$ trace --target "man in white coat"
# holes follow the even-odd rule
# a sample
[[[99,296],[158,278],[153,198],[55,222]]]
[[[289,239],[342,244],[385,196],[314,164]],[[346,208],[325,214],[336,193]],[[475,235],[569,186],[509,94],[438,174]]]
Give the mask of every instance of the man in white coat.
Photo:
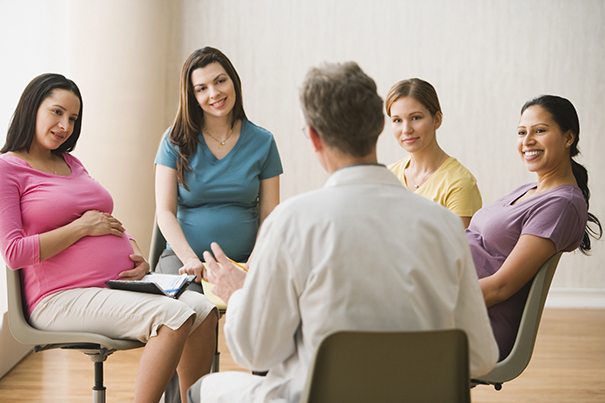
[[[383,104],[374,82],[354,63],[324,65],[310,70],[302,86],[300,97],[308,134],[318,160],[330,176],[323,188],[291,198],[279,205],[264,222],[247,274],[232,265],[217,244],[212,245],[213,255],[205,251],[204,257],[210,268],[202,274],[209,281],[216,284],[214,291],[229,305],[224,330],[230,353],[238,364],[250,370],[269,370],[266,377],[240,372],[222,372],[205,376],[189,390],[189,402],[298,402],[316,347],[327,334],[341,330],[402,331],[460,328],[466,332],[469,340],[471,375],[478,376],[488,372],[496,362],[498,354],[476,273],[460,219],[441,206],[409,192],[386,167],[377,163],[376,142],[384,126]]]

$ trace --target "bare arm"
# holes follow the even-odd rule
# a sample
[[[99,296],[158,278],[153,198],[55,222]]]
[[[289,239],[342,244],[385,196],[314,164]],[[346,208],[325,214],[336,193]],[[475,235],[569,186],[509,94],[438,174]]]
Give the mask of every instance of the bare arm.
[[[479,281],[481,288],[487,307],[494,305],[511,297],[533,278],[543,263],[556,252],[555,244],[551,240],[531,235],[522,235],[500,269],[491,276],[480,279]]]
[[[280,199],[280,186],[279,175],[274,177],[266,179],[260,181],[259,197],[260,211],[260,221],[261,225],[265,219],[273,210],[279,203]]]
[[[266,218],[279,203],[280,195],[280,186],[279,175],[272,178],[261,180],[259,193],[260,211],[260,221],[259,230],[260,232],[260,227]],[[245,266],[249,267],[250,262],[254,254],[254,247]]]
[[[64,226],[51,231],[46,232],[39,235],[40,255],[40,261],[47,259],[63,251],[85,236],[100,236],[109,234],[121,237],[123,236],[124,229],[121,223],[111,215],[94,210],[89,210],[79,218]]]
[[[188,243],[180,225],[177,220],[176,216],[177,212],[177,170],[163,165],[157,164],[155,170],[155,186],[156,214],[158,225],[163,235],[177,256],[184,264],[185,272],[191,273],[195,272],[201,279],[201,273],[203,266],[198,257]]]

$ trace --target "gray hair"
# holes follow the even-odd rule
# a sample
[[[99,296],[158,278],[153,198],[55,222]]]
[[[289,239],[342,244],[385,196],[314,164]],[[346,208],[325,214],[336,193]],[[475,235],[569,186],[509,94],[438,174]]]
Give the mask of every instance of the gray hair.
[[[300,92],[301,107],[306,123],[311,126],[324,142],[344,153],[356,157],[362,157],[373,151],[384,124],[383,105],[383,99],[378,95],[376,85],[373,79],[366,75],[354,61],[345,63],[325,63],[318,67],[311,68],[307,73]]]

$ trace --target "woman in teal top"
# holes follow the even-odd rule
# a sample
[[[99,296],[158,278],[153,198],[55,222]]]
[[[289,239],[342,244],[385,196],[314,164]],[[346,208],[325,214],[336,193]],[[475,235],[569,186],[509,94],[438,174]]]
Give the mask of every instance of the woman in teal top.
[[[210,243],[215,241],[220,243],[230,258],[242,262],[248,259],[254,245],[259,225],[279,202],[279,175],[283,172],[279,155],[272,134],[248,121],[243,110],[240,79],[229,59],[217,49],[206,47],[193,52],[184,64],[181,77],[181,93],[179,107],[173,126],[166,131],[156,157],[156,203],[158,224],[167,242],[167,250],[175,253],[182,271],[199,274],[203,268],[199,258],[205,250],[210,250]]]
[[[218,242],[229,257],[240,262],[246,262],[252,251],[259,226],[279,202],[279,175],[283,172],[276,144],[271,133],[247,120],[243,107],[240,78],[228,58],[217,49],[206,47],[192,53],[183,66],[180,82],[180,103],[173,126],[166,131],[156,157],[156,214],[158,225],[168,244],[158,263],[156,272],[196,274],[201,280],[202,263],[199,258],[205,250],[210,250],[210,242]],[[171,403],[179,402],[178,381],[175,376],[166,390],[165,401]],[[202,291],[199,285],[190,288]]]
[[[210,250],[210,242],[223,242],[225,252],[233,259],[239,262],[246,262],[254,245],[258,229],[259,219],[257,209],[262,181],[275,178],[283,172],[275,142],[270,132],[244,119],[241,123],[239,138],[231,151],[223,159],[218,159],[211,151],[203,136],[199,136],[200,142],[195,153],[189,159],[192,171],[184,174],[189,189],[179,186],[178,190],[176,218],[189,245],[196,255],[200,257],[204,250]],[[178,150],[170,141],[170,129],[168,129],[160,145],[155,163],[163,167],[159,168],[177,170]],[[172,250],[169,239],[167,249]]]

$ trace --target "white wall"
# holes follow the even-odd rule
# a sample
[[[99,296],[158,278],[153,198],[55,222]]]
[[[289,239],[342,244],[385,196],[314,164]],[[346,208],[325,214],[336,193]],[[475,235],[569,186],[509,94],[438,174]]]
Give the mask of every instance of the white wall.
[[[601,134],[605,125],[605,91],[605,2],[600,0],[572,1],[550,0],[475,1],[341,0],[311,0],[291,2],[260,0],[252,2],[187,0],[183,6],[183,59],[194,49],[207,45],[219,47],[231,58],[242,78],[246,112],[251,119],[275,133],[285,169],[282,181],[282,199],[321,186],[326,178],[300,131],[301,124],[298,111],[297,89],[308,67],[324,61],[354,60],[375,79],[383,98],[396,81],[411,77],[425,78],[437,88],[444,114],[444,123],[438,133],[439,141],[446,151],[457,158],[476,175],[485,203],[489,203],[520,185],[536,179],[526,171],[515,150],[516,130],[520,108],[526,100],[543,93],[554,93],[568,98],[575,104],[580,116],[582,157],[578,160],[590,170],[591,210],[605,223],[605,181],[599,174],[605,171],[604,148]],[[577,253],[564,255],[555,279],[553,297],[562,292],[566,297],[587,298],[585,305],[605,307],[605,271],[602,263],[605,253],[602,242],[594,242],[592,258]],[[386,164],[396,161],[406,155],[394,142],[388,126],[379,141],[379,159]]]

